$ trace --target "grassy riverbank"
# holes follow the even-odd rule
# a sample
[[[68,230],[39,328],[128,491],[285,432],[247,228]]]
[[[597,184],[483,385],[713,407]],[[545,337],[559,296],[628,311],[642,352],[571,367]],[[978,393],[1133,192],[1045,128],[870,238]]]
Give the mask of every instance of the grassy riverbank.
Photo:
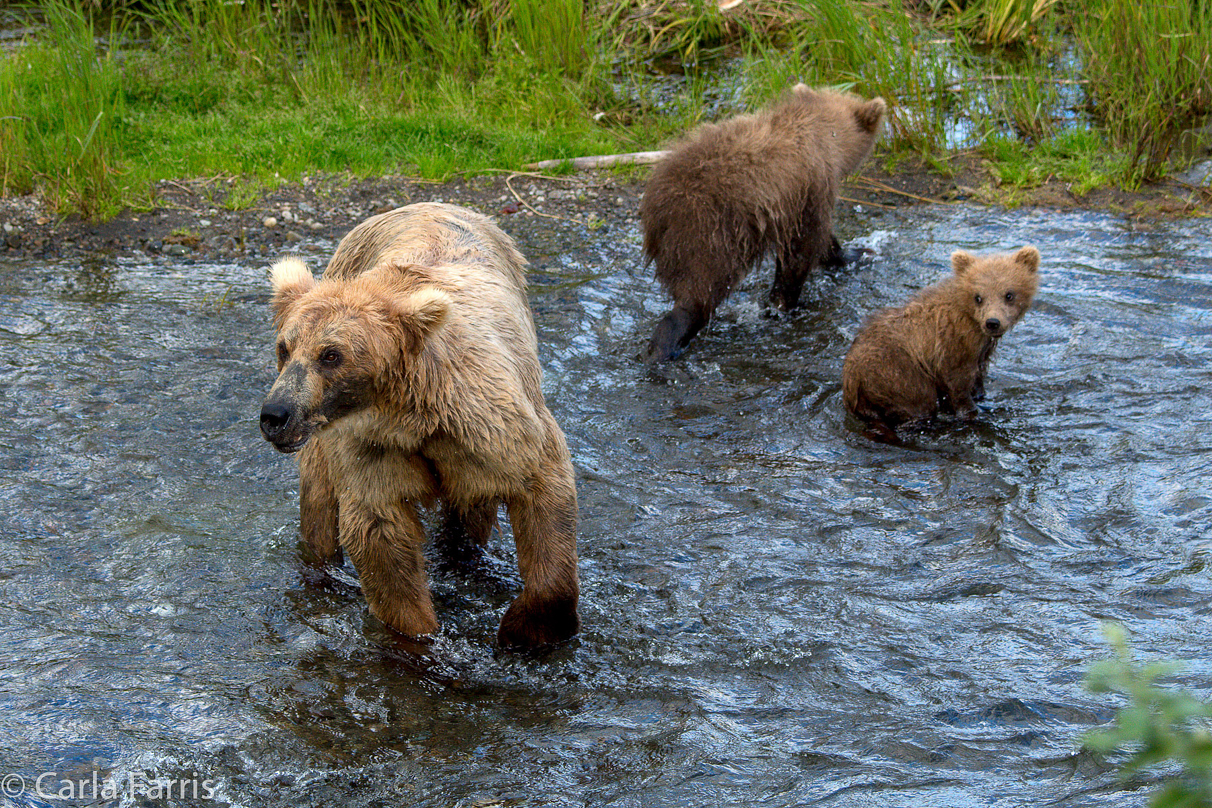
[[[373,0],[205,0],[102,4],[103,8],[52,0],[0,22],[30,31],[0,52],[0,194],[39,192],[58,210],[102,219],[125,207],[150,206],[153,183],[164,178],[236,176],[241,184],[225,205],[253,199],[264,186],[310,173],[397,174],[443,179],[457,173],[515,169],[532,160],[651,149],[695,123],[758,107],[794,81],[842,86],[890,101],[889,133],[878,153],[886,166],[911,156],[946,174],[956,153],[988,160],[992,179],[1009,193],[1060,177],[1077,192],[1108,186],[1131,187],[1166,174],[1181,150],[1181,138],[1212,112],[1212,0],[1151,4],[1120,0],[748,0],[722,12],[713,0],[659,0],[604,3],[563,0],[421,0],[404,4]]]

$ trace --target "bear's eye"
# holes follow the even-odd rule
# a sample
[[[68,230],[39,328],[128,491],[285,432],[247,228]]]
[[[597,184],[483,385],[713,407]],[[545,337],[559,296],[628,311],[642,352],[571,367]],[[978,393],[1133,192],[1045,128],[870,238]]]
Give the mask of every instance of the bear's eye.
[[[980,294],[976,294],[975,297],[975,303],[980,306],[983,302],[983,296]]]
[[[1015,295],[1013,291],[1006,291],[1004,298],[1006,302],[1013,302],[1015,298]]]
[[[321,364],[330,367],[334,367],[340,364],[342,360],[342,354],[336,348],[327,348],[320,355],[319,360]]]
[[[289,351],[284,341],[277,344],[277,360],[280,365],[285,364],[289,357]]]

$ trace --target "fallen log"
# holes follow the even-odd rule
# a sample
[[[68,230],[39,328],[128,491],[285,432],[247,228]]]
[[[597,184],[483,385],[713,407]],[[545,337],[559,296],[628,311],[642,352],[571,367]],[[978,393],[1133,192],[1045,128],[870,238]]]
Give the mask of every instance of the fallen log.
[[[650,164],[658,161],[666,155],[669,151],[658,151],[637,152],[618,154],[580,157],[576,158],[546,160],[524,165],[526,170],[542,170],[556,168],[568,164],[577,169],[603,168],[619,165],[638,164]]]

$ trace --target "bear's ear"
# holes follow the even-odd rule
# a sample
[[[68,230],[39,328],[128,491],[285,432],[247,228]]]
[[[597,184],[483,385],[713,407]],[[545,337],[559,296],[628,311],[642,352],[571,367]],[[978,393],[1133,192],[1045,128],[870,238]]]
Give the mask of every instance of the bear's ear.
[[[953,273],[962,278],[976,261],[975,256],[961,250],[953,251],[951,258]]]
[[[316,281],[304,263],[296,257],[288,257],[274,264],[271,269],[271,284],[273,291],[271,302],[276,326],[280,329],[287,315],[296,300],[313,287]]]
[[[854,112],[855,119],[862,130],[868,133],[874,133],[878,128],[884,116],[886,109],[886,103],[882,98],[878,97],[859,105]]]
[[[403,330],[405,338],[405,349],[414,356],[419,354],[426,340],[442,326],[449,313],[451,301],[447,293],[429,286],[400,299],[393,300],[392,307],[394,317]]]
[[[1037,272],[1040,264],[1040,255],[1038,251],[1034,246],[1028,245],[1020,249],[1014,256],[1014,261],[1023,266],[1033,273]]]

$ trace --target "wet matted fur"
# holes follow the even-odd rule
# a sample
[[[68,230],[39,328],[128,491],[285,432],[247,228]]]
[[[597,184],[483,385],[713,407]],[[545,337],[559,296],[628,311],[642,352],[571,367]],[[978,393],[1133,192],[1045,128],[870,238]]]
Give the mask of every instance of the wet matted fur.
[[[1034,246],[1026,246],[1014,253],[977,257],[960,250],[952,254],[953,275],[916,294],[903,306],[884,309],[870,316],[859,331],[843,364],[843,400],[848,411],[865,422],[879,438],[892,439],[898,426],[922,424],[942,412],[952,412],[965,419],[976,415],[976,402],[984,398],[984,379],[997,342],[1025,315],[1037,291],[1040,254]]]
[[[526,296],[525,260],[508,237],[487,217],[453,205],[417,204],[376,216],[359,225],[343,239],[319,282],[297,258],[275,264],[272,279],[279,375],[262,409],[263,435],[283,452],[300,451],[300,527],[307,549],[319,559],[331,559],[343,549],[355,565],[372,614],[404,635],[427,635],[438,629],[424,568],[421,509],[441,504],[444,540],[470,548],[487,543],[501,502],[505,504],[513,529],[524,590],[505,613],[498,636],[502,645],[528,647],[565,640],[578,631],[577,502],[573,468],[564,437],[544,401],[533,321]]]
[[[886,104],[880,97],[871,100],[799,84],[767,110],[696,128],[654,167],[640,206],[646,260],[654,263],[657,280],[673,299],[674,307],[658,325],[648,350],[648,359],[659,362],[677,356],[749,270],[769,251],[776,257],[776,276],[770,294],[770,304],[783,311],[796,307],[806,275],[823,262],[838,257],[839,248],[832,234],[832,218],[840,183],[869,156],[883,119]]]

